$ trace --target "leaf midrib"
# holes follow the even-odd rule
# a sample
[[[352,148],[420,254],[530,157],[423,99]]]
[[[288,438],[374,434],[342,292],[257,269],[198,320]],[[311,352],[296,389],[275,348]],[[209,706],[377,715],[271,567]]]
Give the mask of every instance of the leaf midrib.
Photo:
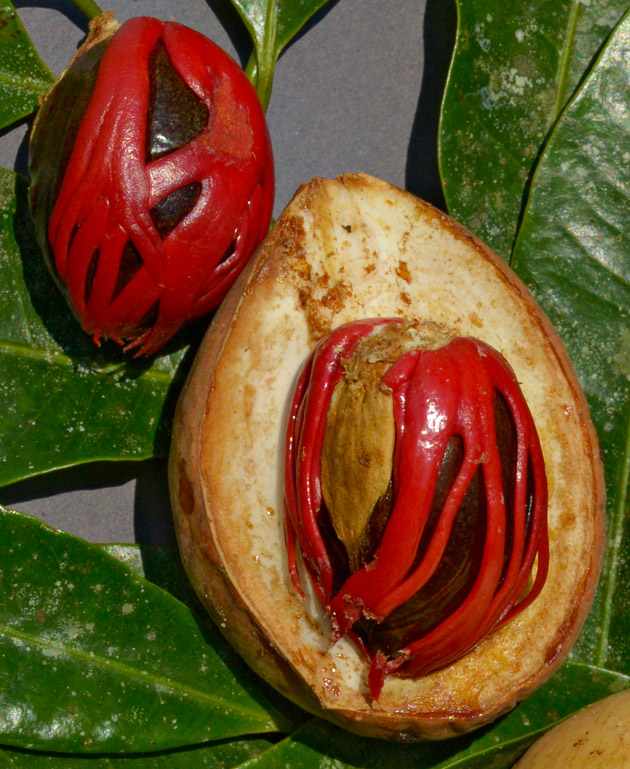
[[[621,558],[621,549],[628,502],[630,479],[630,407],[627,414],[626,431],[626,442],[619,473],[619,496],[615,510],[609,540],[609,565],[602,588],[603,600],[603,618],[596,657],[596,664],[603,668],[608,659],[609,641],[617,576],[619,570]]]
[[[240,704],[236,705],[231,701],[172,679],[159,676],[149,672],[125,664],[116,659],[108,659],[90,652],[56,643],[47,643],[36,635],[22,631],[5,623],[0,623],[0,634],[17,640],[37,646],[43,649],[48,648],[65,654],[73,658],[111,670],[129,678],[135,678],[144,682],[152,682],[155,686],[160,686],[215,706],[237,711],[243,715],[251,717],[257,721],[261,721],[261,713]],[[273,719],[268,715],[266,723],[273,724]]]
[[[582,2],[575,2],[572,6],[567,23],[567,28],[560,55],[556,80],[557,86],[552,125],[556,123],[568,100],[567,92],[569,84],[568,79],[570,67],[571,57],[574,48],[573,43],[574,43],[578,25],[582,12]]]
[[[33,93],[39,96],[47,91],[54,79],[50,80],[46,80],[38,76],[34,76],[26,80],[23,79],[5,71],[0,71],[0,82],[12,86],[18,86],[22,89]]]
[[[45,347],[34,347],[5,340],[0,340],[0,355],[5,354],[11,356],[29,358],[33,360],[45,362],[47,364],[55,364],[65,368],[71,369],[78,363],[65,353],[44,348]],[[154,369],[150,369],[142,374],[142,378],[144,379],[167,383],[171,382],[173,377],[169,372]],[[110,371],[98,371],[86,366],[92,375],[97,376],[104,376],[112,372]]]

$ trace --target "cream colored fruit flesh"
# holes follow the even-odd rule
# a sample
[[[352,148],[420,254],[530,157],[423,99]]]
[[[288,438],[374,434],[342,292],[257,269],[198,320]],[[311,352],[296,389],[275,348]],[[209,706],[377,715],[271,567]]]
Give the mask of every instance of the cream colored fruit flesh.
[[[497,256],[452,220],[413,196],[371,177],[354,173],[333,181],[317,179],[300,189],[216,315],[199,352],[178,408],[170,466],[172,500],[182,555],[194,585],[224,633],[259,673],[298,703],[359,733],[391,738],[442,738],[475,728],[507,711],[549,676],[566,656],[588,610],[601,564],[603,484],[597,443],[582,394],[558,337],[525,288]],[[531,607],[459,661],[418,681],[388,677],[378,703],[371,700],[367,686],[367,661],[347,638],[332,645],[330,621],[312,594],[301,600],[289,583],[284,537],[283,444],[288,404],[298,370],[319,339],[333,328],[354,319],[376,317],[410,317],[439,323],[457,335],[472,335],[495,347],[514,369],[537,426],[547,467],[549,489],[550,573],[544,590]],[[309,580],[303,573],[302,583],[308,593]]]

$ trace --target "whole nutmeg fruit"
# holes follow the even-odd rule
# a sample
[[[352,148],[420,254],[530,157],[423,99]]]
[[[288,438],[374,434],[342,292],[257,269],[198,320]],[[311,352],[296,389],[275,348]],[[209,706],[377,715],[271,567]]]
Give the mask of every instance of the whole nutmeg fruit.
[[[182,25],[150,18],[132,18],[120,27],[108,13],[91,24],[90,35],[62,77],[44,98],[32,132],[30,147],[30,205],[38,239],[52,273],[85,331],[96,340],[112,339],[144,356],[158,351],[184,323],[215,309],[266,233],[270,222],[274,190],[272,150],[262,107],[255,92],[242,70],[224,51],[202,35]]]
[[[334,180],[315,179],[300,189],[222,304],[198,353],[177,410],[169,469],[171,496],[182,557],[197,592],[229,640],[260,675],[301,706],[357,733],[394,739],[442,739],[478,728],[504,713],[546,680],[565,658],[589,610],[602,558],[604,487],[599,448],[582,392],[558,336],[523,284],[500,259],[461,226],[412,195],[364,174],[349,174]]]
[[[551,767],[569,767],[573,769],[626,769],[630,764],[630,690],[624,690],[611,695],[590,705],[559,724],[549,731],[533,745],[517,763],[513,769],[547,769]]]

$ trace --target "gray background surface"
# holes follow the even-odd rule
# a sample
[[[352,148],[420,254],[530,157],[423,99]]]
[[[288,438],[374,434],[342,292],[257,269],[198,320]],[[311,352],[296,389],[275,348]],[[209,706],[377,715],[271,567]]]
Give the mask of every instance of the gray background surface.
[[[345,172],[360,171],[378,176],[443,207],[437,172],[436,137],[439,103],[445,80],[454,31],[455,13],[450,0],[330,0],[282,55],[277,65],[268,118],[276,162],[276,216],[280,213],[298,186],[315,176],[332,177]],[[53,526],[98,542],[173,543],[165,459],[136,463],[96,463],[58,472],[0,489],[0,503],[39,516]],[[250,48],[247,33],[228,1],[113,0],[100,6],[114,11],[119,22],[139,14],[174,20],[198,29],[226,49],[245,67]],[[69,0],[13,1],[42,58],[56,75],[60,74],[86,33],[87,23]],[[26,174],[28,127],[26,123],[0,135],[0,165]]]

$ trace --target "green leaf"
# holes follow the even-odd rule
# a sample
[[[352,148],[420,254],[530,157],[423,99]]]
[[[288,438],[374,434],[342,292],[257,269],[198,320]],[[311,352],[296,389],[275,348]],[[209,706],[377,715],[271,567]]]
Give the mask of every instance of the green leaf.
[[[450,214],[478,235],[507,261],[510,257],[523,206],[526,190],[546,136],[596,53],[627,7],[627,0],[608,0],[604,2],[582,2],[578,0],[542,0],[507,4],[498,0],[457,0],[459,17],[455,51],[443,104],[439,134],[439,161],[444,192]]]
[[[333,766],[337,769],[348,767],[361,767],[365,769],[484,769],[508,769],[527,748],[551,726],[587,704],[630,686],[630,679],[620,675],[582,665],[567,662],[554,678],[508,715],[490,727],[466,736],[441,742],[411,744],[394,744],[382,741],[358,738],[322,721],[314,720],[247,764],[247,769],[275,769],[282,766],[299,767],[303,769],[318,769],[322,766]]]
[[[153,583],[179,600],[199,615],[209,627],[211,633],[214,626],[202,605],[197,598],[196,594],[183,568],[179,552],[176,548],[117,543],[100,544],[102,550],[124,564],[139,576]],[[220,640],[220,635],[216,633],[216,638]]]
[[[270,743],[262,739],[241,740],[191,748],[191,749],[145,754],[134,756],[89,756],[89,769],[229,769],[236,767],[257,756],[270,747]],[[86,757],[68,754],[50,754],[7,748],[0,748],[0,769],[87,769]]]
[[[537,170],[515,250],[513,266],[530,287],[556,327],[569,352],[586,395],[602,447],[606,470],[608,545],[599,590],[584,633],[575,653],[581,659],[630,674],[630,616],[626,608],[630,585],[630,538],[628,493],[630,474],[630,258],[630,67],[630,16],[625,17],[553,132]]]
[[[254,42],[255,56],[248,68],[248,73],[266,110],[271,94],[275,65],[280,53],[311,17],[317,11],[326,4],[327,0],[284,0],[280,3],[276,0],[232,0]]]
[[[199,600],[187,576],[181,561],[179,551],[175,548],[129,544],[106,544],[99,546],[106,552],[116,558],[137,574],[155,584],[182,602],[190,609],[208,637],[212,639],[213,646],[221,651],[222,655],[227,658],[231,655],[240,660],[217,630],[204,607]],[[310,716],[284,697],[263,681],[257,680],[257,688],[272,705],[290,722],[295,725],[304,723]]]
[[[558,721],[587,704],[630,685],[628,676],[577,663],[567,663],[551,680],[513,711],[490,727],[461,738],[432,744],[402,745],[356,737],[315,718],[275,746],[262,745],[250,756],[244,757],[247,769],[275,769],[279,766],[321,767],[325,765],[386,769],[444,769],[452,767],[507,769],[537,737]],[[25,538],[10,532],[15,522],[35,531],[38,540],[47,543],[44,547],[32,537],[22,546],[38,564],[19,580],[27,582],[36,574],[36,601],[28,593],[17,599],[28,608],[20,614],[20,629],[24,633],[29,622],[33,625],[32,614],[42,626],[55,618],[41,615],[42,599],[48,593],[41,587],[42,569],[50,573],[49,581],[58,595],[72,593],[71,602],[86,604],[86,599],[81,597],[84,582],[92,592],[94,584],[102,584],[97,611],[88,622],[67,607],[59,610],[57,633],[52,648],[71,645],[69,637],[92,622],[108,626],[107,618],[98,616],[108,611],[109,604],[119,607],[139,600],[124,590],[128,582],[141,585],[152,625],[157,617],[172,630],[168,634],[178,654],[195,667],[197,663],[188,645],[173,635],[173,628],[186,639],[191,631],[180,622],[168,622],[168,614],[148,591],[157,589],[133,575],[127,567],[117,564],[119,572],[107,582],[100,571],[95,551],[102,549],[48,529],[43,524],[16,513],[4,513],[10,525],[0,529],[2,540],[15,542]],[[175,551],[122,545],[109,545],[104,548],[141,573],[151,574],[184,598],[189,589],[182,577]],[[145,658],[145,669],[164,671],[164,666],[147,657],[146,649],[136,651],[143,643],[141,637],[149,625],[136,615],[125,630],[132,635],[126,640],[132,651],[121,655],[129,666],[129,656]],[[195,752],[186,752],[138,759],[139,769],[146,769],[143,761],[154,760],[147,767],[159,767],[161,759],[185,767],[194,765]],[[63,684],[54,689],[61,701],[52,706],[46,701],[44,707],[55,707],[71,719],[75,714],[63,700],[66,677],[60,670],[59,677]],[[92,679],[83,684],[84,692],[99,691],[99,700],[106,698],[110,687]],[[45,728],[39,725],[44,738],[39,745],[40,749],[54,750],[55,746]],[[121,585],[116,590],[123,592],[110,602],[106,590],[106,584]],[[126,631],[121,628],[118,633],[110,631],[112,637],[103,639],[103,644],[114,644]],[[161,718],[154,712],[149,722],[159,737]],[[129,708],[124,702],[119,708],[119,720],[133,718],[127,712]],[[134,698],[127,690],[126,697],[136,710],[141,707],[141,698]],[[24,565],[25,553],[11,553],[11,560]],[[182,732],[169,735],[172,746],[182,739]],[[2,579],[6,586],[11,567],[4,566]],[[93,750],[111,749],[101,744],[88,746]],[[3,595],[17,593],[13,587],[3,590]],[[5,663],[14,671],[18,668],[14,661]],[[127,738],[123,750],[134,749]],[[213,761],[213,755],[200,754],[204,760]],[[39,760],[38,755],[26,754],[31,761]],[[142,737],[145,742],[155,737],[156,733]],[[224,646],[220,656],[229,656],[229,651]],[[72,551],[72,543],[80,547],[80,553]],[[112,559],[102,554],[110,569]],[[0,685],[4,689],[6,685],[0,672]],[[102,726],[104,713],[95,722]],[[56,664],[59,657],[46,657],[44,661],[54,659]],[[216,694],[220,689],[214,686],[209,690]],[[42,562],[44,552],[50,563]],[[57,585],[62,575],[64,587]],[[75,686],[71,679],[66,686]]]
[[[146,752],[286,728],[287,723],[261,696],[254,676],[211,626],[201,626],[187,607],[92,544],[50,528],[35,518],[0,509],[0,540],[4,545],[0,576],[0,743],[26,748],[62,752]]]
[[[43,63],[32,44],[10,0],[0,0],[0,130],[35,111],[38,106],[39,99],[55,81],[54,76]]]
[[[168,452],[171,420],[180,384],[188,364],[188,357],[180,351],[148,363],[126,359],[119,350],[104,346],[100,351],[81,329],[51,279],[35,241],[26,200],[26,180],[0,168],[0,400],[0,486],[43,472],[93,460],[141,459]]]

